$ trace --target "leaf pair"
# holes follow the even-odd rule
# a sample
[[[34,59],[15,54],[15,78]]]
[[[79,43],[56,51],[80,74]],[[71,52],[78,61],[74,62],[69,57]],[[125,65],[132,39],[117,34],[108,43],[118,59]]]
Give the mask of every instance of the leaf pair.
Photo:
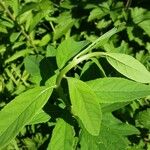
[[[69,90],[72,107],[72,112],[76,117],[80,119],[85,128],[91,135],[95,136],[99,135],[101,123],[102,116],[101,111],[100,103],[108,103],[125,102],[132,101],[136,99],[144,97],[150,95],[150,86],[139,83],[134,82],[126,79],[118,78],[105,78],[93,80],[86,83],[77,79],[73,78],[67,78],[69,86]]]

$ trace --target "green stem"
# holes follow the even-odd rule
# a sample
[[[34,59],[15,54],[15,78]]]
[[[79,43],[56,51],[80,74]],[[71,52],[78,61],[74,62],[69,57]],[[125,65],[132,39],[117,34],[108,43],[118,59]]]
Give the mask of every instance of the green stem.
[[[132,2],[132,0],[127,0],[126,7],[125,5],[125,10],[129,10],[128,9],[130,6]]]
[[[113,35],[118,32],[118,28],[115,27],[113,28],[101,36],[91,44],[84,50],[77,55],[76,56],[75,58],[77,58],[85,54],[98,46],[100,43],[101,42],[104,40],[109,38]]]
[[[79,58],[75,58],[63,69],[61,71],[58,76],[56,80],[56,84],[58,88],[59,87],[62,79],[65,77],[66,73],[78,64],[84,61],[85,60],[87,60],[93,57],[100,56],[104,56],[107,54],[103,52],[94,52],[92,53],[91,53],[84,55]]]
[[[0,4],[2,7],[13,21],[15,21],[15,18],[11,13],[5,4],[5,2],[4,2],[1,0],[0,0]]]

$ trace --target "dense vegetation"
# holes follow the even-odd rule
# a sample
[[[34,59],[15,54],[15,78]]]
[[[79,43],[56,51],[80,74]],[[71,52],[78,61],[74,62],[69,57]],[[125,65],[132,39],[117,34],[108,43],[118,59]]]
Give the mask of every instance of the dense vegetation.
[[[20,149],[35,150],[39,149],[44,150],[70,150],[74,149],[89,150],[143,150],[150,149],[150,70],[150,6],[147,0],[132,1],[96,0],[61,0],[0,0],[0,149],[5,150],[18,150]]]

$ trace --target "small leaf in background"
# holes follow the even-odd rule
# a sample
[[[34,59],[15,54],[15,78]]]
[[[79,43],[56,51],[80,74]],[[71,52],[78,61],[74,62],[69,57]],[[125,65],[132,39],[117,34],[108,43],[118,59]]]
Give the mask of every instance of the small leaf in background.
[[[102,29],[107,27],[111,24],[111,20],[107,21],[103,19],[97,23],[96,26],[98,29]]]
[[[50,45],[48,45],[46,49],[46,57],[52,57],[56,56],[56,48],[55,50],[54,46]]]
[[[99,104],[98,99],[92,89],[85,83],[77,79],[73,78],[67,78],[69,86],[69,91],[72,107],[72,113],[81,120],[86,130],[92,135],[98,135],[100,130],[101,118],[101,109]]]
[[[42,19],[54,11],[54,9],[52,3],[48,0],[44,0],[40,1],[39,3],[37,3],[36,7],[38,11],[39,12],[35,14],[32,19],[30,23],[29,31],[31,32]]]
[[[42,56],[36,56],[33,55],[25,57],[24,62],[25,68],[29,74],[30,73],[32,76],[39,76],[40,74],[40,70],[39,65],[40,67],[40,61],[42,60]]]
[[[75,22],[75,20],[71,18],[70,13],[69,15],[65,13],[64,14],[60,20],[59,19],[58,25],[55,26],[54,36],[54,40],[60,39],[59,38],[63,35],[64,35],[71,29]]]
[[[150,11],[147,10],[147,9],[135,7],[136,8],[132,8],[131,11],[131,16],[133,20],[133,22],[143,29],[148,36],[150,36],[150,25],[149,27],[150,21],[149,19],[150,15]]]
[[[48,146],[47,150],[73,150],[74,143],[75,137],[74,139],[74,134],[75,134],[72,126],[70,125],[62,119],[58,119],[56,123],[55,128],[53,130],[52,137]]]
[[[47,45],[51,38],[49,34],[47,34],[44,36],[43,37],[40,42],[39,45],[39,46],[43,46]]]
[[[22,33],[20,32],[13,32],[10,36],[10,42],[12,42],[12,43],[16,41],[20,35]]]
[[[109,14],[109,10],[107,8],[101,7],[102,8],[96,7],[98,8],[94,8],[90,13],[89,18],[88,16],[88,21],[91,21],[97,19],[101,19],[108,14]]]
[[[17,17],[16,16],[18,15],[19,11],[19,0],[5,0],[6,5],[8,5],[8,7],[11,7],[13,11],[13,16]]]
[[[24,126],[28,124],[28,123],[42,108],[45,105],[53,90],[53,87],[38,87],[31,89],[23,93],[18,96],[3,108],[0,112],[0,116],[1,120],[0,125],[0,148],[1,148],[7,145],[19,132]]]
[[[136,118],[139,125],[141,125],[146,128],[150,130],[150,108],[147,108],[147,109],[138,113],[137,118]]]
[[[112,77],[110,78],[104,78],[93,80],[86,82],[94,92],[97,96],[99,98],[99,102],[102,103],[110,103],[121,102],[125,102],[132,101],[136,99],[145,97],[149,95],[150,95],[150,87],[149,85],[145,85],[141,83],[139,83],[129,80],[121,78],[116,78]]]
[[[23,57],[29,53],[30,51],[31,53],[31,49],[26,49],[18,51],[6,60],[5,63],[9,63],[21,57]]]
[[[88,44],[88,42],[87,41],[83,41],[77,42],[72,39],[73,38],[69,38],[65,40],[58,46],[56,56],[58,68],[59,66],[60,70],[63,66],[64,68],[65,63],[74,56]]]
[[[129,78],[138,82],[145,83],[150,83],[150,72],[146,69],[144,65],[142,64],[137,60],[131,56],[125,54],[117,53],[107,53],[106,56],[107,61],[119,72],[125,76]]]

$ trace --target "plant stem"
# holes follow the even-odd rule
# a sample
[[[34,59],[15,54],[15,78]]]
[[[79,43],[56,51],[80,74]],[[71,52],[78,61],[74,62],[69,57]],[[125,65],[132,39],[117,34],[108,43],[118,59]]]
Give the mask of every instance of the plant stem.
[[[130,6],[132,2],[132,0],[127,0],[126,7],[125,5],[125,10],[129,10],[128,9]]]
[[[15,18],[11,13],[5,4],[5,2],[4,2],[1,0],[0,0],[0,4],[2,7],[13,21],[15,21]]]
[[[56,80],[56,86],[59,87],[62,79],[65,77],[66,73],[78,64],[84,61],[85,60],[87,60],[93,57],[100,56],[104,56],[107,54],[103,52],[94,52],[92,53],[91,53],[84,55],[79,58],[74,58],[65,68],[61,70]]]
[[[105,39],[109,38],[113,35],[118,32],[118,29],[115,27],[113,28],[101,36],[91,44],[84,50],[77,55],[76,56],[75,58],[77,58],[85,54],[93,49],[97,47],[97,45],[99,45],[101,41],[105,40]]]
[[[30,43],[30,45],[34,48],[36,52],[38,51],[32,40],[29,35],[25,32],[25,30],[24,26],[20,25],[17,21],[16,19],[9,10],[5,4],[5,2],[4,2],[1,0],[0,0],[0,4],[4,10],[4,12],[5,10],[8,16],[9,16],[11,20],[17,23],[17,24],[20,28],[22,33],[25,37]]]

